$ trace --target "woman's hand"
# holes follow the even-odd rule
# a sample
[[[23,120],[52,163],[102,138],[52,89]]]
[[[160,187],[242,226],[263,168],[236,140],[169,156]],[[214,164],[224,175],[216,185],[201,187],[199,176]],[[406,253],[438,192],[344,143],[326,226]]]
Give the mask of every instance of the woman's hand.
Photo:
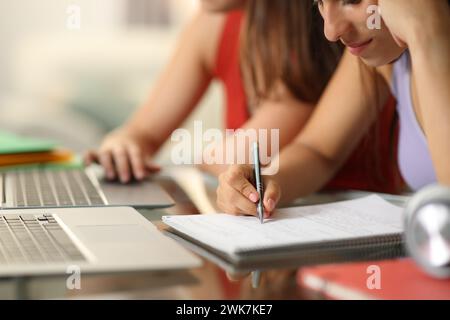
[[[439,29],[440,22],[449,19],[449,8],[447,0],[435,0],[431,1],[415,0],[379,0],[379,5],[382,17],[386,25],[399,45],[403,47],[412,45],[417,39],[417,37],[421,32],[429,30],[434,33],[435,28]]]
[[[260,199],[257,191],[253,184],[254,182],[254,170],[252,166],[248,165],[233,165],[226,171],[219,176],[219,186],[217,190],[217,202],[219,209],[229,214],[238,215],[257,215],[256,205]],[[264,206],[264,217],[267,218],[273,213],[280,198],[281,192],[278,184],[271,178],[265,176],[264,183],[265,189],[263,202]]]
[[[127,183],[133,178],[138,180],[142,180],[150,174],[159,171],[159,167],[151,162],[151,157],[153,153],[151,141],[127,128],[123,127],[116,130],[107,135],[98,150],[87,152],[85,156],[85,164],[96,162],[103,166],[107,179],[112,180],[119,178],[122,183]]]

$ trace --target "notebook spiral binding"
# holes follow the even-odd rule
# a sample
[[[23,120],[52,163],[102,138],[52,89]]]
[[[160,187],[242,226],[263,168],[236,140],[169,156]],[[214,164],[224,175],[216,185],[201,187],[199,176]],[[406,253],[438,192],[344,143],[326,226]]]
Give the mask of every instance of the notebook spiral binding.
[[[342,249],[347,249],[365,247],[365,248],[370,247],[389,246],[397,244],[402,244],[404,243],[402,234],[394,234],[392,235],[387,235],[371,237],[364,237],[352,239],[336,241],[330,241],[318,242],[316,243],[282,247],[284,253],[285,252],[289,251],[308,250],[319,250],[323,249],[327,250]],[[252,252],[256,253],[272,251],[272,250],[279,251],[281,247],[277,247],[268,249],[268,248],[261,247],[260,249],[252,250]],[[250,254],[247,250],[249,248],[242,248],[242,253],[247,252],[244,254]]]
[[[265,260],[265,264],[268,263],[273,267],[280,266],[304,266],[318,264],[338,263],[352,261],[372,261],[399,258],[404,257],[407,255],[401,234],[340,241],[333,243],[324,243],[299,246],[285,247],[280,251],[280,248],[270,249],[262,249],[239,254],[231,259],[240,267],[254,266]]]
[[[295,246],[287,247],[271,249],[260,249],[231,256],[218,251],[206,244],[199,242],[187,235],[170,228],[164,233],[186,244],[193,250],[203,257],[211,259],[211,254],[216,262],[227,270],[245,272],[249,272],[256,269],[261,270],[280,268],[298,267],[311,265],[322,264],[346,262],[373,261],[400,258],[406,256],[406,251],[401,234],[389,235],[369,238],[365,238],[343,241],[336,243],[323,243],[312,245]]]

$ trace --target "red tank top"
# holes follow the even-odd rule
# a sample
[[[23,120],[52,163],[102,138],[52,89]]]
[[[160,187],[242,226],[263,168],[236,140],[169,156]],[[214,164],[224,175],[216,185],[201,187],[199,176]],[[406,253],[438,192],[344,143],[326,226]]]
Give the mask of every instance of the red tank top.
[[[395,102],[392,98],[384,108],[377,122],[341,169],[324,189],[338,190],[353,189],[389,193],[400,193],[404,184],[398,169],[396,160],[398,129],[396,118]],[[243,15],[241,11],[228,13],[221,38],[218,47],[214,76],[221,81],[224,87],[226,104],[225,113],[225,126],[229,129],[236,129],[244,125],[250,116],[247,106],[243,82],[241,75],[239,50],[240,44],[240,29]],[[379,168],[375,171],[367,168]],[[378,165],[373,164],[376,159]]]
[[[247,106],[247,101],[240,69],[240,33],[242,17],[243,15],[241,11],[233,11],[227,15],[221,38],[218,45],[214,74],[215,78],[221,81],[224,87],[225,99],[225,127],[228,129],[239,129],[249,119],[250,115]]]

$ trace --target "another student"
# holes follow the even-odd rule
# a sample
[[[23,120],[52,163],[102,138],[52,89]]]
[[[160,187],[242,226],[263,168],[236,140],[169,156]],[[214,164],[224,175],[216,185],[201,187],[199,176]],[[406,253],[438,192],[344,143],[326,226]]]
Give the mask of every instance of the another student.
[[[224,121],[225,127],[230,129],[245,128],[283,128],[280,132],[280,148],[293,139],[312,112],[309,103],[297,102],[279,104],[273,103],[262,103],[257,110],[249,108],[240,70],[240,40],[242,12],[233,10],[243,9],[246,0],[202,0],[203,10],[197,14],[181,36],[174,56],[161,75],[152,90],[147,102],[135,112],[125,124],[108,135],[98,150],[88,152],[85,158],[87,163],[95,161],[102,165],[109,180],[118,179],[125,183],[134,178],[139,180],[160,169],[151,161],[154,155],[175,129],[179,127],[195,107],[213,80],[219,80],[224,84],[225,102]],[[218,175],[226,166],[203,167]],[[329,79],[320,80],[316,78],[316,82],[325,82]],[[276,112],[269,111],[276,107]]]
[[[141,107],[125,125],[108,136],[98,151],[90,154],[89,160],[97,160],[104,166],[109,177],[113,179],[119,176],[124,183],[133,176],[139,179],[145,177],[153,168],[151,158],[170,134],[189,114],[212,79],[219,79],[225,84],[226,102],[226,128],[280,129],[280,148],[286,146],[305,125],[337,65],[342,51],[340,46],[330,44],[317,34],[323,31],[319,13],[312,10],[312,3],[301,0],[293,1],[252,0],[242,1],[211,1],[203,1],[205,11],[225,11],[246,4],[244,14],[238,11],[224,14],[201,13],[182,38],[180,48],[153,91],[148,103]],[[395,111],[392,103],[381,110],[380,121],[371,129],[345,165],[327,187],[335,189],[350,188],[396,193],[401,189],[401,183],[390,150],[396,150]],[[202,169],[218,174],[226,169],[225,165],[203,165]],[[315,58],[319,51],[323,59]],[[242,60],[238,54],[242,50]],[[241,80],[241,71],[245,80]]]
[[[317,4],[324,20],[324,30],[326,38],[331,41],[341,41],[347,49],[312,118],[293,143],[282,151],[279,158],[280,168],[278,174],[265,180],[266,190],[264,197],[266,216],[271,215],[279,201],[288,201],[298,197],[307,195],[322,188],[341,166],[375,119],[379,109],[392,92],[397,97],[400,122],[400,131],[398,157],[402,174],[411,189],[417,190],[426,185],[438,182],[450,186],[450,56],[450,15],[449,2],[445,0],[424,1],[420,0],[363,0],[355,1],[333,0],[320,0]],[[251,182],[252,170],[250,166],[234,166],[220,176],[218,192],[218,205],[226,212],[233,214],[255,214],[258,195]],[[368,17],[367,10],[370,5],[378,5],[383,17],[381,29],[369,29],[367,23]]]

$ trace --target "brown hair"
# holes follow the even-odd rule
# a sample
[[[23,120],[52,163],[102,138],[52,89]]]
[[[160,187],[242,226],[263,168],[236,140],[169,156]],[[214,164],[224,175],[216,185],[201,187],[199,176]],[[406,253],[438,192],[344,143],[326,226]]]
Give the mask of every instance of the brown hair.
[[[247,7],[241,46],[242,64],[242,69],[250,100],[255,100],[263,99],[274,94],[278,83],[283,84],[293,96],[305,102],[316,103],[319,99],[334,71],[341,57],[343,49],[340,44],[328,42],[323,36],[323,22],[319,12],[314,8],[312,0],[247,0]]]

